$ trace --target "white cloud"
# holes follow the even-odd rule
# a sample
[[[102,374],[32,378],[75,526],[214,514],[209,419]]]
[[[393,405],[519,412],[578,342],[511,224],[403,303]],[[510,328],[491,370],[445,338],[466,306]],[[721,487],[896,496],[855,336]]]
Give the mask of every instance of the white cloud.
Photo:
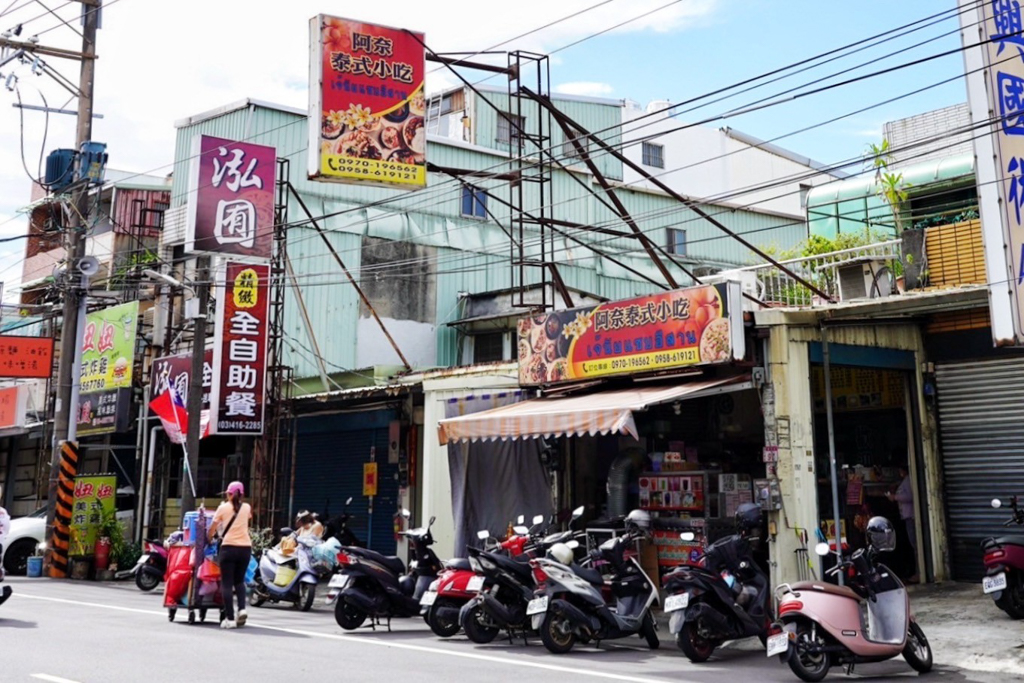
[[[561,94],[581,96],[592,96],[597,97],[610,95],[615,89],[608,83],[585,81],[578,81],[560,84],[554,87],[554,91]]]

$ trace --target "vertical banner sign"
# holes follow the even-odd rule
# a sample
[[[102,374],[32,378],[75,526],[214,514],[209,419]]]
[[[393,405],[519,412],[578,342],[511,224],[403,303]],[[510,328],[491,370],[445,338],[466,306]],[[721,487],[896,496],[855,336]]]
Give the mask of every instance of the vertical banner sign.
[[[116,475],[79,475],[75,479],[72,514],[70,528],[70,556],[81,556],[92,555],[99,530],[105,516],[115,514]]]
[[[87,314],[82,346],[82,358],[79,402],[77,414],[78,434],[85,435],[117,432],[129,428],[131,393],[139,303],[134,301]]]
[[[270,259],[272,249],[275,213],[276,151],[274,147],[232,141],[200,134],[193,139],[192,164],[188,189],[188,209],[185,251],[224,254],[260,259]]]
[[[211,397],[211,434],[262,435],[264,428],[265,390],[269,321],[270,266],[228,262],[221,271],[222,275],[217,281],[225,283],[221,291],[218,321],[214,349],[214,379]]]
[[[1024,188],[1024,27],[1021,4],[1016,0],[959,0],[961,30],[969,104],[973,123],[981,131],[990,131],[989,135],[979,134],[974,139],[977,168],[976,177],[988,280],[991,324],[994,344],[1000,346],[1024,343]]]
[[[26,415],[29,386],[14,386],[8,388],[0,389],[0,429],[25,426]]]
[[[180,354],[158,358],[153,361],[151,373],[151,412],[159,416],[172,443],[184,443],[187,429],[178,430],[171,405],[171,411],[159,410],[160,404],[157,400],[167,393],[169,385],[173,387],[178,397],[187,397],[191,376],[191,352],[185,352]],[[209,435],[210,404],[213,373],[213,349],[207,349],[205,353],[202,383],[203,388],[201,408],[201,438]]]
[[[363,495],[368,497],[377,495],[378,483],[378,477],[377,464],[373,462],[363,464]]]
[[[310,20],[310,89],[308,176],[313,179],[397,186],[417,189],[426,186],[426,103],[423,92],[425,71],[423,34],[319,14]]]

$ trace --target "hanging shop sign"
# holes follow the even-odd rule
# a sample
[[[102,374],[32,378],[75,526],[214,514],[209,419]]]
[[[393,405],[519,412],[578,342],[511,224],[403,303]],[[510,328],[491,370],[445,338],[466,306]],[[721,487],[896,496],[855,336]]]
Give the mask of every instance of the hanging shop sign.
[[[372,462],[363,464],[363,496],[376,496],[378,487],[378,471],[376,462]]]
[[[203,252],[268,260],[272,254],[275,214],[276,148],[201,135],[193,139],[191,172],[189,177],[186,237],[185,250],[191,252]]]
[[[519,372],[521,385],[537,385],[617,375],[636,374],[687,366],[728,362],[744,357],[744,343],[739,283],[724,283],[682,289],[650,296],[549,313],[521,319],[518,324]]]
[[[1021,34],[1024,18],[1020,2],[959,0],[959,12],[969,106],[974,126],[982,133],[972,138],[977,162],[976,178],[985,255],[992,334],[995,345],[1024,344],[1024,38]]]
[[[28,386],[14,386],[0,389],[0,429],[4,429],[24,426],[26,422],[26,415],[29,390]]]
[[[310,19],[310,91],[308,174],[311,179],[418,188],[426,186],[426,102],[424,96],[425,59],[422,33],[323,15]]]
[[[92,555],[101,525],[105,517],[116,514],[116,490],[117,480],[116,475],[79,475],[75,479],[70,530],[70,544],[69,555],[74,556]]]
[[[269,316],[270,266],[227,262],[216,280],[224,284],[217,299],[221,302],[214,346],[214,378],[211,396],[211,434],[259,435],[263,433],[264,423]]]
[[[51,377],[54,342],[53,338],[9,335],[0,335],[0,377],[13,378],[47,378]]]
[[[153,361],[151,372],[152,379],[150,409],[152,413],[160,418],[171,443],[184,443],[187,431],[187,413],[185,408],[189,391],[192,358],[190,352],[158,358]],[[202,380],[203,386],[201,416],[201,438],[209,435],[210,403],[213,374],[213,349],[207,349],[205,353]]]
[[[131,423],[132,388],[121,389],[110,389],[80,394],[78,404],[77,419],[77,435],[84,436],[129,431]]]
[[[127,431],[130,427],[132,396],[131,390],[134,364],[139,302],[133,301],[89,313],[86,318],[82,342],[80,388],[76,415],[77,433],[82,436]]]

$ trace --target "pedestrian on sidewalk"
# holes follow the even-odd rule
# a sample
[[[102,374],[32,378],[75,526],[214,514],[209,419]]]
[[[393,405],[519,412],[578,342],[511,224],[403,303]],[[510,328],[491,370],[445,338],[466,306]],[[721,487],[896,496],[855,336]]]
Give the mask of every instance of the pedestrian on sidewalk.
[[[242,501],[244,494],[244,485],[238,481],[233,481],[224,492],[228,499],[218,507],[208,533],[211,541],[220,540],[218,560],[221,571],[221,580],[225,619],[221,624],[222,628],[231,629],[244,625],[247,620],[245,575],[251,558],[252,541],[249,532],[251,517],[251,505]],[[237,598],[238,611],[236,620],[233,598]]]
[[[895,501],[898,505],[901,518],[904,522],[912,551],[912,558],[910,563],[912,575],[907,579],[908,583],[919,583],[919,576],[916,570],[917,562],[917,541],[913,490],[911,484],[907,467],[902,466],[898,469],[901,481],[895,491],[888,494],[889,499]]]

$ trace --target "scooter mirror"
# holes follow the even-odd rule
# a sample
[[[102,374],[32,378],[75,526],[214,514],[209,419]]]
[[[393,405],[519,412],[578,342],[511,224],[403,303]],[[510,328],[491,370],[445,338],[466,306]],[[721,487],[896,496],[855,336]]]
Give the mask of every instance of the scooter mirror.
[[[404,508],[401,511],[402,518],[403,517],[408,520],[411,516],[411,512],[408,509]]]
[[[513,531],[518,535],[522,536],[529,535],[529,529],[522,525],[518,525],[513,527]]]
[[[1001,501],[998,499],[994,499],[990,502],[992,507],[997,509],[1001,507],[1002,505]]]
[[[486,540],[490,538],[489,530],[481,530],[477,532],[477,538],[481,540]]]
[[[573,550],[574,550],[579,547],[579,542],[576,540],[569,540],[565,545],[569,548]]]
[[[696,536],[694,532],[682,532],[680,535],[681,540],[689,542],[695,540]]]
[[[576,519],[582,517],[585,510],[584,506],[580,506],[572,511],[572,519]]]
[[[533,524],[536,525],[543,523],[545,519],[543,515],[536,515],[533,519]]]
[[[353,499],[350,495],[346,501],[345,505],[347,506],[350,505]]]
[[[525,516],[523,515],[519,515],[516,521],[517,525],[523,525],[525,522]]]
[[[431,516],[428,522],[428,527],[432,526],[433,524],[436,520],[436,516]]]
[[[830,553],[830,548],[829,544],[823,542],[815,545],[815,553],[820,556],[824,557]]]

